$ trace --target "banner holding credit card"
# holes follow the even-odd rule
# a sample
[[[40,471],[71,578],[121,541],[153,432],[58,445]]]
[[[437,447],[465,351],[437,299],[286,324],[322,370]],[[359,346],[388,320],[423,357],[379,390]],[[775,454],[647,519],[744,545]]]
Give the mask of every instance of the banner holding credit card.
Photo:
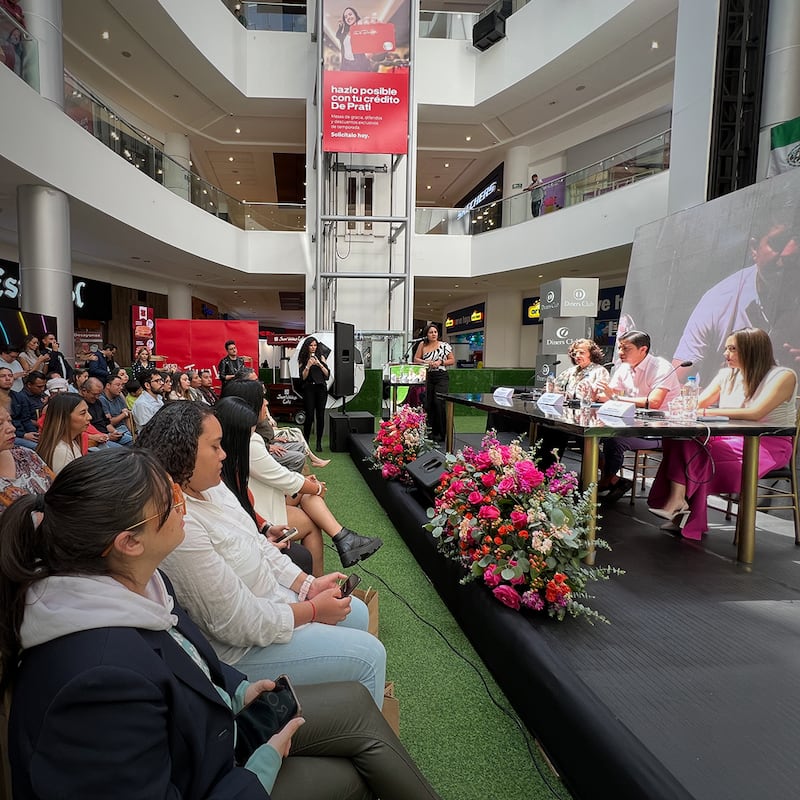
[[[358,8],[347,5],[341,0],[323,0],[323,149],[327,152],[406,154],[408,147],[408,135],[410,43],[409,39],[411,0],[392,0],[388,3],[371,0],[358,3]]]

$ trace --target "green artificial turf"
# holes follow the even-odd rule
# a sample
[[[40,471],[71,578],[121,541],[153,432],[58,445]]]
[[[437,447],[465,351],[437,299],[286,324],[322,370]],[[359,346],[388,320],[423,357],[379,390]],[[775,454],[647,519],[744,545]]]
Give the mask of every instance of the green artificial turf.
[[[353,569],[362,576],[361,588],[378,588],[380,601],[380,635],[388,654],[387,680],[393,681],[400,704],[400,737],[443,800],[534,800],[570,797],[568,793],[547,767],[532,744],[537,764],[533,764],[523,731],[491,702],[483,681],[499,704],[510,712],[511,707],[364,482],[348,454],[324,452],[324,458],[331,457],[331,464],[316,474],[328,484],[327,504],[341,523],[366,535],[380,536],[384,543],[380,551]],[[326,571],[342,569],[334,549],[326,548]],[[403,600],[420,616],[440,630],[448,643],[412,613]],[[398,596],[394,596],[381,582],[366,571],[381,577]],[[478,668],[481,678],[458,654]],[[553,790],[539,777],[542,771]],[[457,429],[467,433],[466,427],[458,424]]]

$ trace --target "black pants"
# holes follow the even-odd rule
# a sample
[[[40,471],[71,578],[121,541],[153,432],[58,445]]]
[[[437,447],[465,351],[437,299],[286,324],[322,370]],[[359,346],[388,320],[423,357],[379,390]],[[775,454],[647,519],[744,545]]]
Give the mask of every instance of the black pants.
[[[537,218],[540,214],[543,200],[531,200],[531,209],[532,217]]]
[[[303,384],[303,401],[306,417],[304,423],[304,438],[310,443],[315,414],[316,416],[316,428],[317,450],[319,448],[324,430],[326,404],[327,398],[327,386],[323,383],[315,384],[307,382]]]
[[[427,372],[426,385],[425,410],[428,418],[428,423],[431,429],[433,438],[437,440],[444,440],[446,427],[445,410],[445,403],[441,398],[437,397],[437,393],[447,393],[449,389],[449,377],[447,371],[432,369]]]

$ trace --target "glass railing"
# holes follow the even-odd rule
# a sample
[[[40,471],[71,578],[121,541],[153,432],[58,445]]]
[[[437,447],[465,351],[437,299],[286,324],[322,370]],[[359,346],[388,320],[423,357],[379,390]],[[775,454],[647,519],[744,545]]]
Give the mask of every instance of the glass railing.
[[[671,132],[668,130],[628,149],[576,171],[564,175],[542,184],[542,197],[538,216],[544,216],[633,184],[638,181],[669,169]],[[524,191],[505,198],[486,203],[470,210],[439,208],[417,208],[415,214],[415,232],[419,234],[444,235],[477,234],[530,221],[533,213],[531,192]]]
[[[307,8],[306,3],[248,2],[232,2],[224,0],[225,4],[243,26],[251,30],[283,31],[307,33]]]
[[[10,69],[21,78],[38,93],[40,89],[39,70],[39,41],[29,33],[6,11],[0,8],[0,63]],[[3,113],[10,113],[10,109],[5,108]]]
[[[420,10],[418,34],[420,38],[462,40],[472,41],[472,30],[479,17],[477,13],[430,11]]]
[[[244,230],[301,231],[305,229],[305,206],[288,204],[245,203],[227,194],[164,153],[163,145],[126,122],[108,108],[72,76],[65,74],[65,113],[73,120],[105,145],[153,180],[204,211]]]

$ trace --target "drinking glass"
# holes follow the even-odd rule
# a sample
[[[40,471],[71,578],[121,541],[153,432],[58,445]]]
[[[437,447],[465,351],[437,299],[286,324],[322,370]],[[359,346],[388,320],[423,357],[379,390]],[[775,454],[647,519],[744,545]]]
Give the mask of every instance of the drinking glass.
[[[685,406],[683,397],[676,397],[669,401],[668,405],[669,415],[670,419],[678,421],[683,420]]]

